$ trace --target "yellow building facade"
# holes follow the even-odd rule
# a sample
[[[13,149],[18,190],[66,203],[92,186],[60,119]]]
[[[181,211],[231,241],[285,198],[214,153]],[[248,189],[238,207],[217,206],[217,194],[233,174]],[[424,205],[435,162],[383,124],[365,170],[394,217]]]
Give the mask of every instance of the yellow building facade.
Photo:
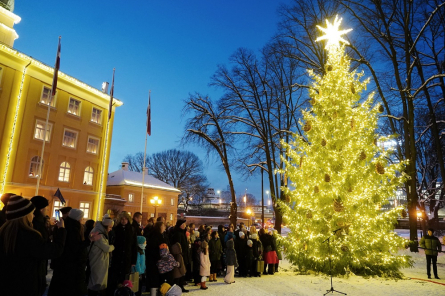
[[[146,225],[148,218],[164,217],[166,221],[174,225],[177,220],[178,197],[181,191],[159,180],[147,173],[142,180],[142,173],[130,171],[128,169],[128,163],[123,162],[121,170],[115,171],[108,174],[107,185],[107,194],[105,202],[104,211],[109,213],[113,217],[117,212],[126,211],[132,215],[136,212],[141,212],[143,216],[142,225]],[[142,195],[142,186],[144,183],[144,191]],[[142,196],[142,210],[141,209],[141,198]],[[153,202],[157,199],[156,206]]]
[[[49,120],[44,151],[42,172],[38,194],[49,199],[51,214],[62,206],[58,198],[53,195],[59,188],[66,202],[66,206],[83,209],[87,218],[95,219],[102,214],[105,197],[107,174],[115,107],[123,105],[119,100],[114,99],[111,118],[108,122],[108,113],[109,95],[59,71],[56,97],[51,101]],[[0,43],[0,194],[10,192],[29,198],[35,195],[47,112],[54,69],[12,48],[16,34],[12,25],[21,19],[0,6],[0,28],[0,41],[5,42],[9,40],[9,44]]]

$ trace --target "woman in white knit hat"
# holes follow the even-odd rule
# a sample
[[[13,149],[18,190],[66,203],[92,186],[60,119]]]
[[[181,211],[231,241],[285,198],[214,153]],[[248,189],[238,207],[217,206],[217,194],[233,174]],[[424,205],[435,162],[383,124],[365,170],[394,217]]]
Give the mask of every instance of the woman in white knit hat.
[[[101,222],[97,222],[92,232],[98,232],[100,236],[100,239],[92,244],[89,251],[89,258],[90,272],[89,279],[87,279],[88,285],[88,296],[97,295],[104,295],[107,287],[108,272],[109,266],[109,254],[114,250],[114,246],[109,244],[108,237],[108,233],[112,228],[114,224],[113,220],[106,213]]]
[[[61,255],[64,248],[66,233],[63,220],[57,223],[59,230],[55,236],[52,243],[45,242],[40,233],[33,229],[32,225],[34,206],[28,199],[15,195],[10,198],[6,208],[6,222],[0,229],[0,283],[1,295],[16,296],[26,295],[33,296],[41,296],[45,289],[41,282],[40,278],[45,275],[40,274],[40,265],[43,260],[53,259]]]

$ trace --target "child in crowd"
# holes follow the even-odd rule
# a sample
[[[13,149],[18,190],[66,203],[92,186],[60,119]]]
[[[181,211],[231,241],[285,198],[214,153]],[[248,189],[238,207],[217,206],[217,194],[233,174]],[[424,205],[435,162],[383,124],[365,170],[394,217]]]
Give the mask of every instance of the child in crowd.
[[[160,255],[161,259],[157,262],[157,266],[160,274],[160,278],[162,283],[166,282],[171,285],[173,285],[173,271],[174,267],[179,267],[180,263],[176,261],[174,257],[170,254],[167,244],[162,244],[159,246],[160,250]]]
[[[179,266],[175,266],[173,270],[173,275],[174,283],[179,286],[180,286],[182,291],[184,292],[188,292],[184,287],[181,282],[180,280],[186,273],[186,268],[184,264],[182,253],[182,249],[180,243],[178,242],[171,246],[172,249],[171,252],[175,259],[179,264]]]
[[[136,296],[137,296],[141,295],[142,291],[142,286],[143,280],[142,278],[146,271],[145,258],[146,238],[143,236],[137,236],[138,250],[137,255],[137,259],[135,267],[136,272],[140,273],[139,274],[139,290],[136,294]]]
[[[247,243],[246,256],[245,261],[246,259],[246,263],[247,273],[249,277],[255,276],[256,272],[256,265],[254,266],[255,261],[254,259],[253,248],[253,244],[252,240],[248,240]]]
[[[210,276],[210,262],[208,244],[206,241],[202,241],[201,243],[200,264],[201,287],[200,289],[206,290],[207,289],[206,284],[207,276]]]
[[[234,279],[235,267],[238,267],[236,252],[234,248],[234,244],[233,237],[226,242],[226,260],[227,270],[226,275],[224,279],[225,283],[228,284],[235,283]]]

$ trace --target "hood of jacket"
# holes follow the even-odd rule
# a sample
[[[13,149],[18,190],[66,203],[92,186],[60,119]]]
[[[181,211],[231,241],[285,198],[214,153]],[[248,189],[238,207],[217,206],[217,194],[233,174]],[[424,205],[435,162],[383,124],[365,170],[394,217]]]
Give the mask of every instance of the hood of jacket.
[[[171,252],[173,255],[177,255],[182,254],[182,249],[180,243],[176,242],[178,243],[173,244],[171,247]]]
[[[160,249],[160,256],[163,257],[167,257],[169,254],[169,250],[165,248],[164,249]]]
[[[234,249],[234,241],[232,240],[228,240],[226,243],[227,250],[228,249]]]

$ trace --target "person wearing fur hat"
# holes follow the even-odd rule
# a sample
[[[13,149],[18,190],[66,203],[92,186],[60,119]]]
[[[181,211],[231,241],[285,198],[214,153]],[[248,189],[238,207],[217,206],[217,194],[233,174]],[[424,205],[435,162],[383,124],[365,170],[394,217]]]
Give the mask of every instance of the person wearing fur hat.
[[[115,249],[112,254],[112,259],[109,277],[109,289],[115,290],[117,284],[123,282],[125,278],[131,271],[131,267],[136,265],[137,257],[137,237],[132,225],[132,220],[130,215],[125,210],[118,215],[117,225],[113,228],[115,237],[114,242]]]
[[[109,257],[115,246],[109,244],[109,233],[112,229],[114,222],[106,213],[101,222],[97,222],[91,233],[98,233],[100,237],[97,241],[91,243],[88,252],[90,272],[89,277],[87,280],[88,284],[88,296],[104,295],[107,287],[108,271],[110,262]]]
[[[56,258],[62,254],[65,244],[66,232],[63,221],[58,222],[59,232],[55,235],[52,243],[43,240],[42,235],[32,227],[33,213],[35,209],[34,205],[28,200],[20,196],[15,195],[10,197],[9,201],[6,207],[6,222],[0,229],[0,287],[1,295],[14,296],[40,296],[45,292],[45,287],[41,279],[45,277],[41,272],[41,267],[42,261]]]
[[[170,241],[171,246],[172,245],[178,242],[181,246],[184,263],[186,265],[190,264],[189,251],[189,244],[188,242],[185,234],[186,220],[182,219],[179,219],[176,224],[175,228],[173,229],[172,234]],[[184,276],[181,280],[181,284],[184,284],[185,280]]]
[[[67,233],[65,247],[62,255],[53,261],[54,270],[48,292],[48,296],[56,296],[60,295],[75,296],[81,296],[85,295],[87,291],[85,275],[85,271],[87,262],[87,248],[91,241],[97,241],[101,237],[96,233],[91,233],[90,239],[85,239],[83,227],[80,222],[84,216],[84,212],[79,209],[72,209],[64,222]]]
[[[5,193],[1,195],[1,199],[0,199],[3,204],[3,207],[1,211],[0,212],[0,228],[6,221],[6,207],[10,197],[16,195],[13,193]]]

